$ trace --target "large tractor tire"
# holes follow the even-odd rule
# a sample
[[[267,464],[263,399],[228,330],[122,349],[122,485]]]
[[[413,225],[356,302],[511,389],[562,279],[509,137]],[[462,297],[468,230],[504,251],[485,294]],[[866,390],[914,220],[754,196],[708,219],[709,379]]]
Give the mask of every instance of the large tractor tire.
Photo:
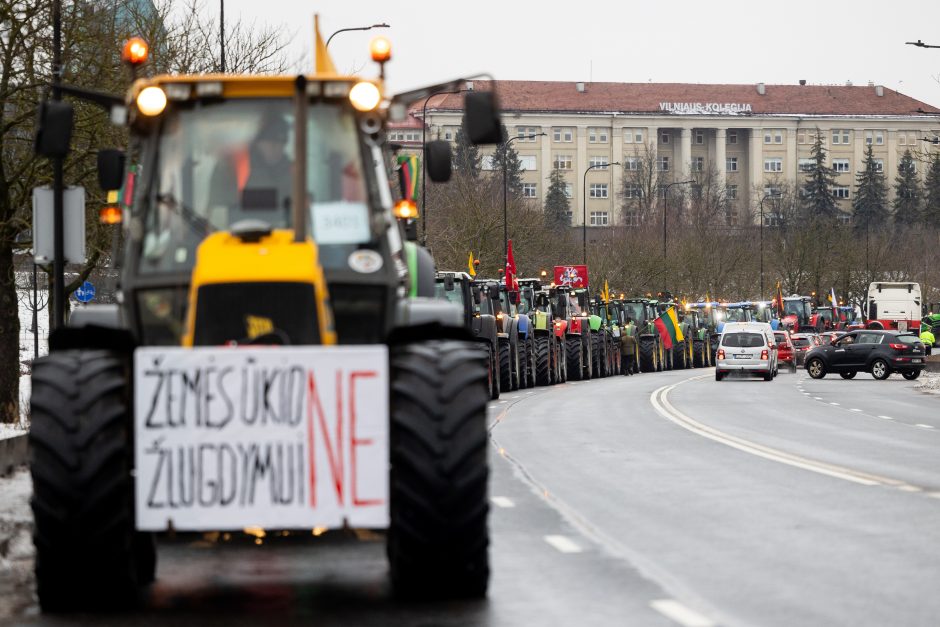
[[[498,343],[498,357],[499,363],[500,385],[501,391],[510,392],[513,388],[512,351],[508,338],[499,338]]]
[[[499,362],[498,358],[493,348],[492,344],[488,343],[486,350],[488,362],[488,384],[489,398],[492,400],[497,400],[501,392]]]
[[[640,338],[638,341],[639,359],[640,365],[640,371],[644,373],[657,371],[658,367],[658,361],[656,353],[657,349],[656,343],[651,339],[646,339]]]
[[[582,332],[581,339],[582,340],[583,362],[582,380],[589,380],[595,377],[594,372],[595,368],[592,350],[592,339],[595,335],[590,330]]]
[[[36,361],[32,373],[30,448],[33,489],[34,541],[36,548],[36,582],[40,607],[47,612],[126,609],[136,605],[140,586],[154,580],[155,558],[152,536],[135,532],[131,392],[129,363],[111,351],[71,350],[51,354]]]
[[[393,587],[397,595],[408,598],[477,598],[485,596],[489,578],[488,531],[486,393],[486,368],[478,350],[464,341],[436,340],[393,347],[391,357],[390,523],[387,548]]]
[[[535,339],[536,352],[535,359],[536,370],[535,377],[535,383],[540,386],[552,385],[552,367],[551,344],[552,339],[548,336],[537,336]]]
[[[592,333],[591,338],[591,342],[592,362],[594,365],[592,374],[593,378],[600,378],[604,376],[603,355],[603,348],[602,343],[603,339],[599,333]]]
[[[693,367],[698,368],[706,367],[705,343],[701,340],[693,340]]]
[[[583,378],[584,364],[582,346],[582,340],[580,336],[568,335],[565,340],[565,366],[567,370],[567,377],[574,381],[579,381]]]
[[[568,382],[568,375],[566,351],[565,345],[560,338],[556,338],[556,345],[555,343],[558,372],[558,378],[557,382],[564,383]]]

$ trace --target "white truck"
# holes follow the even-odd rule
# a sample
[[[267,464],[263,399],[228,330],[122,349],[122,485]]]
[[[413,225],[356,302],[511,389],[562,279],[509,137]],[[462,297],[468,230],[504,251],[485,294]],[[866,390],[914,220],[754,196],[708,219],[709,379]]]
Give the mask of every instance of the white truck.
[[[919,334],[920,322],[922,314],[922,301],[920,284],[913,282],[890,282],[883,281],[870,283],[866,300],[867,328],[882,329],[894,329],[902,331],[912,331]]]

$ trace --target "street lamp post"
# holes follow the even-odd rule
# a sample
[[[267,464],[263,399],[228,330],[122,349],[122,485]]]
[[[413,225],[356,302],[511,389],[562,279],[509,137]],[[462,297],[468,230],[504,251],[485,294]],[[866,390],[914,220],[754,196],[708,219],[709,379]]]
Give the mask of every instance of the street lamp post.
[[[587,232],[587,214],[586,207],[587,195],[586,178],[589,171],[598,168],[606,168],[612,165],[622,165],[618,162],[613,162],[609,164],[598,164],[590,165],[585,171],[582,182],[582,228],[583,250],[582,261],[583,265],[587,265],[587,248],[586,244],[587,238],[586,236]]]
[[[765,193],[759,201],[760,214],[759,233],[760,246],[759,279],[759,300],[763,300],[764,273],[763,260],[763,228],[764,224],[763,201],[768,198],[779,198],[780,194],[775,192],[773,193]]]
[[[370,30],[374,28],[389,28],[390,26],[386,23],[381,23],[375,24],[369,26],[344,28],[333,32],[327,40],[326,47],[328,48],[330,42],[334,36],[342,32],[353,31],[365,31]]]
[[[508,184],[507,180],[508,160],[508,155],[509,145],[514,141],[520,139],[533,139],[538,136],[546,136],[546,133],[542,132],[536,134],[520,135],[510,138],[505,142],[506,148],[506,152],[503,159],[503,209],[504,243],[504,263],[508,262],[508,219],[507,206]]]
[[[436,91],[430,94],[425,98],[422,109],[422,153],[421,158],[422,174],[421,178],[422,182],[421,201],[421,245],[426,247],[427,243],[426,200],[426,151],[427,109],[428,102],[432,97],[443,94],[454,94],[466,91],[464,88],[459,90],[444,90]]]
[[[696,182],[693,180],[688,180],[684,181],[678,181],[664,185],[664,194],[663,201],[664,199],[663,212],[663,246],[662,255],[664,261],[666,259],[667,249],[667,221],[666,217],[668,206],[669,189],[675,185],[690,184]]]

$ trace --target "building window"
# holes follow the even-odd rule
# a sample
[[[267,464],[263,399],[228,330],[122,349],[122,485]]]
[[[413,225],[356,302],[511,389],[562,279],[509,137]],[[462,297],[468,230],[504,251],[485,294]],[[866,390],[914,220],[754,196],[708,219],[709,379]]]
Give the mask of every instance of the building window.
[[[851,215],[844,213],[840,213],[837,218],[838,222],[840,226],[849,226],[851,223]]]
[[[604,183],[591,183],[589,190],[589,196],[592,198],[608,198],[608,184]]]
[[[590,214],[590,226],[607,226],[609,223],[609,213],[605,211],[603,212],[599,212],[592,211]]]
[[[534,136],[541,132],[540,127],[521,127],[516,127],[517,133],[517,143],[523,143],[525,142],[532,143],[536,142],[538,138]]]
[[[607,170],[609,166],[609,158],[606,156],[592,156],[589,161],[589,165],[595,169]]]
[[[604,127],[588,127],[588,137],[589,143],[608,143],[608,129]]]
[[[704,169],[704,157],[693,157],[691,164],[691,168],[693,172],[702,172]]]
[[[451,127],[445,127],[443,137],[447,141],[453,141],[455,138],[455,133]]]
[[[695,144],[700,145],[704,144],[705,135],[704,130],[696,130],[694,136],[695,140]]]
[[[898,133],[897,138],[897,143],[900,145],[906,145],[906,134],[904,133]]]
[[[782,144],[783,133],[783,129],[764,129],[764,144]]]
[[[570,224],[573,218],[573,211],[571,210],[566,211],[568,222]]]
[[[639,171],[640,167],[641,159],[637,157],[629,157],[623,160],[623,166],[624,170],[633,171]]]
[[[572,158],[570,155],[556,154],[554,158],[553,165],[553,169],[564,170],[572,170]]]
[[[658,171],[664,172],[669,171],[669,157],[665,156],[657,157],[657,167]]]
[[[850,144],[850,131],[848,130],[832,129],[832,144],[835,145],[839,144],[846,145]]]
[[[554,142],[569,143],[573,142],[574,133],[574,129],[570,127],[553,127],[553,138]]]
[[[733,226],[737,225],[738,221],[738,211],[736,206],[729,206],[726,211],[726,221],[729,226]]]
[[[643,143],[643,129],[639,128],[624,128],[624,143]]]
[[[764,161],[764,172],[783,172],[783,162],[782,158],[765,158]]]
[[[396,132],[389,133],[389,139],[392,141],[396,141],[417,142],[421,141],[421,133],[417,131],[400,131]]]
[[[535,171],[537,168],[537,160],[535,155],[518,155],[518,161],[520,168],[524,171]]]
[[[764,195],[772,197],[781,195],[781,189],[777,187],[773,186],[765,186],[764,191]]]
[[[834,197],[838,199],[849,199],[849,188],[846,186],[837,186],[833,188]]]
[[[738,157],[727,157],[726,160],[726,168],[727,172],[738,172]]]
[[[800,158],[798,161],[798,167],[799,171],[804,173],[809,172],[813,170],[815,166],[815,160],[811,158]]]
[[[624,198],[643,198],[642,188],[639,184],[628,184],[624,186]]]
[[[838,173],[850,172],[850,164],[849,159],[833,159],[832,164],[833,170]]]
[[[727,185],[727,198],[731,200],[736,200],[737,196],[738,186],[736,185]]]
[[[729,131],[727,134],[727,144],[738,144],[738,135],[737,131]]]
[[[481,169],[485,171],[490,171],[494,170],[493,155],[486,155],[481,158]]]
[[[884,172],[884,159],[874,159],[874,171],[880,173]]]
[[[528,198],[536,198],[536,183],[523,183],[522,189],[523,193],[523,197]]]
[[[660,134],[660,142],[663,144],[668,144],[670,141],[670,133],[667,131],[662,131]]]
[[[884,145],[884,135],[882,131],[866,131],[865,135],[865,139],[866,145]]]
[[[565,196],[569,199],[572,198],[573,194],[573,188],[571,183],[564,183],[564,192]],[[570,219],[570,214],[569,217]]]
[[[639,212],[635,211],[627,211],[624,215],[624,222],[625,226],[632,227],[636,227],[640,226],[640,219]]]

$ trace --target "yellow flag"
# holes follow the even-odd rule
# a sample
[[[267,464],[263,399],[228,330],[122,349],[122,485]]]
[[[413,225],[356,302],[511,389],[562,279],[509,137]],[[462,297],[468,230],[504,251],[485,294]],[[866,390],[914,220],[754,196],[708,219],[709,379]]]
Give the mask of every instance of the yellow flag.
[[[319,27],[319,16],[315,13],[315,70],[317,74],[337,74],[337,72],[324,41],[321,35]]]
[[[476,272],[474,266],[474,259],[472,250],[469,255],[468,266],[468,274],[472,277],[476,277]]]
[[[608,281],[609,280],[605,279],[604,287],[602,293],[602,298],[605,302],[609,302],[610,298],[609,286]]]

